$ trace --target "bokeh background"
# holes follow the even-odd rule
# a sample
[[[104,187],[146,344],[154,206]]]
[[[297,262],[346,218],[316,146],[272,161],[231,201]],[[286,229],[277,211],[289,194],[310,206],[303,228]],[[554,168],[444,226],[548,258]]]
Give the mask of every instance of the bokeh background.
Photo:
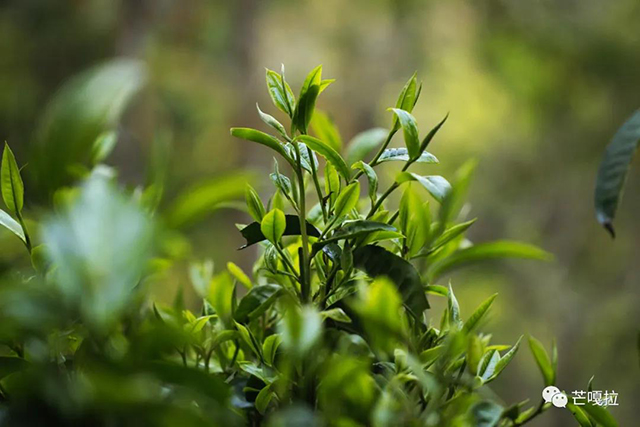
[[[532,334],[548,345],[556,337],[560,356],[558,385],[567,391],[586,389],[588,379],[595,374],[594,389],[618,391],[620,406],[611,410],[623,426],[637,425],[640,414],[640,370],[636,338],[640,319],[640,225],[635,217],[640,208],[640,167],[630,174],[627,192],[617,219],[618,237],[614,242],[595,222],[592,196],[599,159],[615,130],[640,104],[640,4],[636,0],[442,1],[414,0],[135,0],[13,0],[0,3],[0,136],[11,144],[21,165],[26,163],[27,193],[33,216],[45,209],[51,198],[31,170],[48,104],[65,81],[93,65],[121,56],[143,60],[148,67],[149,82],[129,107],[120,124],[120,141],[107,162],[119,169],[121,183],[134,187],[144,182],[153,161],[153,141],[163,138],[171,143],[165,204],[196,183],[272,168],[271,154],[261,147],[230,138],[229,126],[263,127],[254,108],[257,100],[265,111],[280,117],[270,102],[264,85],[264,67],[279,70],[282,62],[295,92],[311,67],[324,64],[323,77],[338,79],[319,100],[319,108],[331,112],[345,142],[361,130],[390,124],[390,107],[404,83],[416,69],[425,86],[414,114],[424,133],[450,111],[450,118],[430,149],[442,160],[436,172],[448,177],[470,157],[479,161],[469,196],[469,216],[479,218],[469,237],[478,242],[505,238],[532,242],[555,254],[555,262],[547,264],[507,261],[466,270],[451,278],[465,316],[493,292],[500,292],[488,328],[500,342],[513,343],[523,332]],[[186,229],[190,241],[181,246],[186,258],[212,258],[221,269],[229,260],[249,269],[253,254],[234,251],[242,242],[233,225],[249,219],[235,209],[219,209]],[[510,402],[539,399],[543,382],[525,346],[493,389]],[[20,248],[6,232],[0,230],[0,270],[19,260]],[[534,426],[565,426],[574,423],[568,411],[552,408]],[[181,279],[178,272],[174,280],[153,291],[161,298],[172,298]],[[272,188],[260,178],[254,182],[265,195]]]

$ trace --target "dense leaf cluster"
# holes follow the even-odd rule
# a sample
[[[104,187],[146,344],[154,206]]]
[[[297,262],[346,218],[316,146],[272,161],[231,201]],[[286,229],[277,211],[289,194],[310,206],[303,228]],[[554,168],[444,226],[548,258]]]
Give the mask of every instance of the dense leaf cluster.
[[[414,75],[400,91],[389,130],[374,129],[358,134],[346,147],[329,116],[315,109],[317,98],[331,83],[317,66],[307,77],[296,99],[282,72],[267,71],[267,86],[274,104],[290,121],[289,127],[258,108],[258,113],[273,134],[246,128],[232,128],[231,135],[263,145],[277,153],[270,179],[276,189],[265,205],[255,188],[245,186],[246,210],[255,222],[239,226],[246,247],[257,245],[260,254],[250,274],[232,263],[217,271],[211,261],[190,263],[187,276],[199,302],[197,308],[180,298],[168,306],[151,299],[149,288],[176,260],[167,242],[181,241],[177,229],[210,211],[212,205],[236,196],[237,179],[203,185],[180,197],[169,210],[158,208],[162,193],[161,179],[130,193],[117,187],[112,170],[100,164],[115,143],[111,134],[100,135],[94,147],[97,154],[79,186],[56,190],[56,209],[37,224],[24,219],[24,188],[17,162],[7,145],[4,150],[1,178],[3,200],[9,212],[0,211],[0,223],[23,241],[34,267],[6,279],[0,288],[0,398],[0,426],[62,425],[124,425],[175,426],[229,425],[522,426],[550,407],[543,402],[529,408],[526,401],[506,406],[490,393],[487,385],[500,376],[519,350],[521,339],[511,345],[493,344],[482,326],[496,295],[490,297],[464,317],[451,286],[438,284],[445,274],[469,264],[500,257],[548,259],[550,255],[534,246],[508,241],[472,244],[464,235],[475,220],[464,221],[460,214],[473,166],[467,163],[451,183],[440,175],[422,175],[409,170],[414,163],[435,164],[439,160],[427,150],[446,121],[446,117],[422,137],[412,112],[422,88]],[[548,386],[555,384],[557,359],[555,344],[550,355],[538,341],[529,337],[529,345]],[[581,426],[616,425],[605,410],[589,406],[571,408]],[[391,161],[401,164],[393,182],[382,192],[375,167]],[[435,321],[429,299],[443,298],[447,305]],[[401,131],[405,143],[403,148],[390,148],[392,138]],[[400,194],[399,204],[390,203],[394,193]]]

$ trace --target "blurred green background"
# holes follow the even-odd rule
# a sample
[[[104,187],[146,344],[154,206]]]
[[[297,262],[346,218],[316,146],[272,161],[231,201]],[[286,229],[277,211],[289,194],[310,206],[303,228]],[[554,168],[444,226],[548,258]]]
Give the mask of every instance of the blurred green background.
[[[264,83],[264,67],[279,70],[282,62],[295,93],[310,68],[323,63],[325,77],[338,79],[321,97],[318,107],[331,113],[346,142],[361,130],[390,124],[388,108],[407,79],[416,69],[425,86],[414,113],[424,133],[450,111],[450,118],[430,148],[443,164],[434,167],[446,178],[469,157],[479,161],[469,198],[469,217],[480,218],[469,234],[475,242],[504,238],[536,243],[557,256],[551,265],[508,260],[456,274],[452,281],[465,316],[491,293],[500,292],[488,330],[505,343],[513,343],[521,333],[531,333],[548,345],[556,336],[560,355],[558,387],[567,391],[585,390],[590,376],[595,373],[594,389],[618,391],[620,406],[611,410],[623,426],[635,425],[640,417],[640,384],[636,335],[639,322],[640,226],[633,216],[640,208],[640,169],[633,170],[617,222],[619,237],[613,242],[595,221],[592,200],[595,174],[605,146],[617,128],[640,104],[640,33],[636,30],[640,17],[640,3],[634,0],[542,0],[538,1],[302,0],[121,0],[13,0],[0,5],[0,134],[11,144],[21,165],[26,163],[26,190],[32,212],[48,205],[47,179],[30,172],[40,151],[49,102],[62,84],[77,73],[114,57],[130,57],[146,62],[150,80],[119,122],[119,143],[107,162],[119,169],[121,182],[131,186],[143,184],[153,161],[153,142],[163,138],[171,143],[165,201],[197,183],[243,170],[269,171],[273,162],[268,150],[229,137],[230,126],[251,126],[263,129],[255,109],[256,99],[264,110],[280,117],[271,104]],[[194,259],[212,258],[221,269],[229,260],[250,269],[253,253],[235,251],[242,241],[233,224],[248,221],[248,216],[232,209],[220,209],[187,229],[191,243],[183,249]],[[533,358],[524,350],[493,388],[510,402],[539,399],[542,386]],[[21,255],[18,241],[0,230],[0,270],[5,270]],[[552,408],[534,426],[565,426],[574,423],[567,410]],[[154,291],[163,298],[171,298],[184,273],[176,272],[176,280]],[[68,156],[67,148],[50,143],[48,155]],[[259,179],[253,182],[266,194],[271,184]]]

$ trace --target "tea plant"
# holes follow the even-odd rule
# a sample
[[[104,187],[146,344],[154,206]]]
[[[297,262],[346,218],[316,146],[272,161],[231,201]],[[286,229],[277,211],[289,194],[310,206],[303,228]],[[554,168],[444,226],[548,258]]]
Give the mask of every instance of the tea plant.
[[[162,185],[156,181],[131,193],[117,188],[113,170],[99,164],[89,171],[80,187],[58,189],[56,210],[37,225],[23,214],[24,189],[16,159],[6,145],[2,165],[2,194],[9,213],[0,210],[0,222],[24,243],[34,268],[16,270],[0,285],[0,339],[3,345],[0,360],[0,425],[271,425],[334,425],[523,426],[550,407],[543,401],[529,408],[526,401],[505,405],[491,393],[488,385],[499,377],[519,350],[522,338],[510,345],[493,344],[482,326],[496,294],[464,318],[451,285],[438,284],[445,274],[463,266],[500,256],[546,260],[550,255],[534,246],[508,241],[474,244],[463,237],[474,221],[458,220],[473,166],[467,163],[451,183],[439,175],[422,175],[409,170],[416,164],[435,165],[439,160],[428,151],[447,118],[421,137],[412,111],[422,90],[414,74],[404,87],[393,109],[390,130],[373,129],[356,136],[344,151],[340,135],[328,115],[314,109],[318,95],[330,85],[319,66],[308,75],[296,100],[282,73],[267,70],[267,85],[274,104],[291,122],[287,126],[258,108],[259,116],[277,136],[249,128],[232,128],[231,135],[266,146],[277,154],[270,179],[276,189],[265,206],[257,191],[248,184],[245,191],[246,210],[254,222],[238,226],[246,248],[258,247],[259,256],[250,275],[232,263],[217,271],[211,261],[191,263],[188,276],[201,304],[187,308],[181,296],[170,306],[151,301],[148,288],[178,261],[167,248],[182,221],[201,208],[202,200],[186,195],[173,210],[158,208]],[[557,352],[554,344],[550,356],[536,339],[527,339],[547,386],[556,383]],[[616,425],[608,412],[597,406],[570,407],[580,426]],[[381,192],[376,167],[385,162],[399,163],[399,170],[392,183]],[[442,297],[447,304],[435,321],[429,300]],[[401,131],[405,147],[390,148],[393,137]],[[402,194],[398,205],[391,203],[394,193]],[[96,146],[111,147],[101,137]]]

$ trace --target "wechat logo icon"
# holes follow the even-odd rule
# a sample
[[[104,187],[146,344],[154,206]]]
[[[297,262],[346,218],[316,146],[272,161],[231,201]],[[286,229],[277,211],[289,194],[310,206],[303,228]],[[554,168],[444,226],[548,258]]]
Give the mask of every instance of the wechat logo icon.
[[[567,396],[563,393],[555,386],[547,386],[542,392],[542,396],[546,403],[552,403],[555,407],[562,408],[566,407],[568,400]]]

